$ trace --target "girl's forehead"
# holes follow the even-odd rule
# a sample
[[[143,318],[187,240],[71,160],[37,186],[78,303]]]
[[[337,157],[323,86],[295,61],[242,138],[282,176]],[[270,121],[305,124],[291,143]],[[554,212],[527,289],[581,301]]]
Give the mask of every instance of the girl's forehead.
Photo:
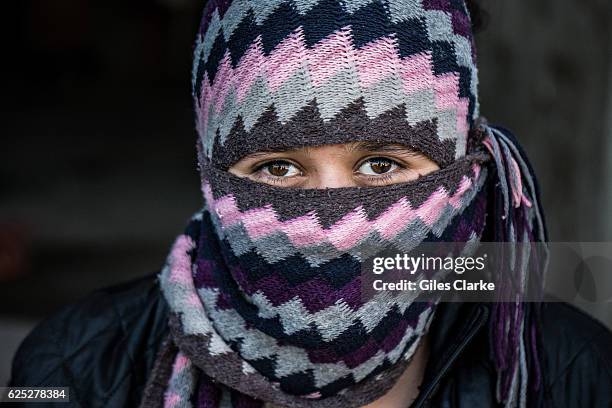
[[[327,150],[336,150],[350,153],[355,152],[369,152],[373,151],[382,152],[403,152],[401,153],[411,152],[418,153],[415,149],[410,146],[386,141],[354,141],[352,142],[332,144],[314,145],[295,146],[282,149],[271,149],[252,153],[248,156],[254,158],[275,153],[288,153],[299,152],[308,155],[315,154],[320,151]]]

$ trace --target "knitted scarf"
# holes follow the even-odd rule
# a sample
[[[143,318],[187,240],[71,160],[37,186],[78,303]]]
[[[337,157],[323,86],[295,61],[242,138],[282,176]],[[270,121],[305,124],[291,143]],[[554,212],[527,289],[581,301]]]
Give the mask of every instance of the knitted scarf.
[[[496,241],[544,241],[545,235],[533,173],[513,136],[479,119],[475,51],[466,4],[458,0],[344,0],[209,1],[195,47],[193,85],[204,208],[194,216],[184,234],[177,238],[158,280],[170,309],[170,335],[162,345],[142,399],[142,407],[261,407],[268,403],[284,407],[361,407],[385,395],[406,369],[435,315],[436,303],[409,292],[380,292],[370,298],[361,292],[363,260],[387,248],[407,253],[423,242],[462,242],[461,252],[481,241],[486,228]],[[322,189],[280,188],[237,177],[227,171],[230,166],[249,153],[355,141],[373,141],[408,145],[438,162],[440,169],[410,182],[381,187]],[[498,372],[498,400],[509,406],[526,406],[528,399],[528,379],[538,388],[537,313],[519,302],[496,304],[490,331]],[[506,291],[520,295],[521,287],[507,282],[523,282],[526,270],[512,266],[499,278]]]

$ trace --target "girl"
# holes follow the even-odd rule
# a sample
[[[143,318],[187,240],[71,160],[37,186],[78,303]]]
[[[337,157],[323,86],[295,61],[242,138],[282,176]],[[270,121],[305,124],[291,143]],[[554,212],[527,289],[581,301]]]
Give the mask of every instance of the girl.
[[[102,291],[42,324],[25,340],[14,362],[13,386],[69,386],[74,406],[209,407],[308,407],[509,406],[611,406],[611,335],[579,311],[558,303],[542,309],[538,303],[442,303],[403,293],[384,292],[369,298],[361,293],[365,258],[383,250],[407,252],[424,242],[455,242],[464,250],[483,241],[530,243],[547,241],[544,222],[533,172],[516,140],[505,130],[489,126],[479,115],[478,78],[470,8],[461,0],[233,0],[211,0],[206,7],[195,47],[193,86],[204,209],[194,216],[184,234],[177,238],[161,274]],[[500,283],[513,300],[511,282],[537,274],[545,260],[519,253],[529,269],[500,272]]]

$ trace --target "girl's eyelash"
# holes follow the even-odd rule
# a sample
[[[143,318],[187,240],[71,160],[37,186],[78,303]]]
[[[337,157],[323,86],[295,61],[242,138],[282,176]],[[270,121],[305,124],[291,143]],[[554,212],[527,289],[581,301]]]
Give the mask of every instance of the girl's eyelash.
[[[373,184],[385,184],[393,180],[395,175],[394,173],[390,174],[386,174],[378,176],[369,176],[371,175],[364,176],[367,180],[369,182]]]
[[[295,166],[296,165],[286,160],[270,160],[262,163],[256,164],[252,173],[252,177],[260,181],[265,181],[269,183],[274,184],[281,185],[289,183],[291,177],[277,177],[269,175],[264,173],[264,168],[272,164],[277,163],[284,163]]]
[[[253,173],[257,173],[260,172],[266,167],[274,163],[274,161],[266,161],[268,162],[259,163],[253,166]]]
[[[398,166],[398,168],[405,169],[407,166],[399,161],[395,159],[389,157],[383,156],[372,156],[362,160],[356,167],[358,169],[364,164],[368,162],[373,160],[378,159],[386,160]]]
[[[368,158],[367,158],[358,163],[355,171],[357,174],[357,170],[366,163],[373,160],[378,159],[388,160],[388,161],[397,166],[397,169],[391,173],[386,173],[381,175],[375,176],[360,174],[358,176],[365,178],[369,181],[376,183],[391,181],[398,171],[402,171],[408,169],[406,165],[394,159],[382,156],[373,156]]]
[[[258,180],[263,180],[276,184],[284,184],[288,183],[290,178],[288,177],[279,177],[269,176],[264,174],[263,175],[261,171],[257,171],[253,173],[254,178]]]
[[[281,163],[295,166],[297,167],[295,164],[289,161],[285,160],[269,160],[264,162],[256,164],[253,167],[253,173],[259,172],[269,165],[276,163]]]

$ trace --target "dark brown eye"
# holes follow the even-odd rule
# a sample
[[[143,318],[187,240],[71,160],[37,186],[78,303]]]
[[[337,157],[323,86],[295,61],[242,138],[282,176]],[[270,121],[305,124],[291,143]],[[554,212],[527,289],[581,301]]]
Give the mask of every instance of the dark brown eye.
[[[396,163],[392,160],[384,158],[372,158],[367,160],[360,166],[358,171],[366,175],[379,175],[387,173],[394,170],[398,167]]]
[[[276,161],[265,164],[261,169],[269,175],[275,177],[290,177],[299,174],[299,170],[291,163],[284,161]]]

